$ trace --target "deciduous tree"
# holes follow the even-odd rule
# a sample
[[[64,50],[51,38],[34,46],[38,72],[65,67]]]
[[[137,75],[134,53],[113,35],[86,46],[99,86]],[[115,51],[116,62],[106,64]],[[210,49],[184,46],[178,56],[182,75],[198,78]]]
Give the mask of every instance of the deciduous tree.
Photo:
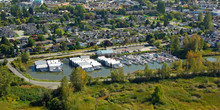
[[[77,67],[75,70],[75,67],[72,71],[71,75],[70,76],[70,80],[73,86],[75,91],[79,91],[83,89],[85,86],[87,82],[87,74],[81,67]]]

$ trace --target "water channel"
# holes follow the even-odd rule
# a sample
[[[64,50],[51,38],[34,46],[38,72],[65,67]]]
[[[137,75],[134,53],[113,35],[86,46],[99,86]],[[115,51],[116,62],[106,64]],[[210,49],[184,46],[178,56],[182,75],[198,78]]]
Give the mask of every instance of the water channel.
[[[34,64],[27,68],[27,72],[26,73],[30,74],[30,76],[37,79],[54,80],[61,80],[64,75],[68,76],[68,79],[73,67],[70,66],[68,61],[63,61],[63,71],[61,72],[56,73],[52,72],[37,72],[36,73]],[[110,74],[111,68],[108,68],[103,66],[101,70],[93,71],[87,74],[94,78],[99,77],[105,77],[110,76]],[[129,66],[124,65],[124,70],[125,74],[135,72],[133,71],[142,70],[146,67],[143,65],[135,65],[133,64]],[[161,66],[163,65],[155,62],[154,64],[150,63],[148,63],[148,65],[150,69],[155,69],[163,67]],[[216,61],[216,58],[220,58],[220,56],[214,56],[210,57],[203,57],[210,61]],[[170,63],[166,63],[168,64],[169,67],[170,65]]]

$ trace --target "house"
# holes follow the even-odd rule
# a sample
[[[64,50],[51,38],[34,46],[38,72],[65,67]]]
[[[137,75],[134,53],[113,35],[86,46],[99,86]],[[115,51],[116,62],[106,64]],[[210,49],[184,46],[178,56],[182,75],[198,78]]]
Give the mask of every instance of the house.
[[[65,38],[56,38],[55,41],[57,43],[61,43],[62,41],[66,42],[68,40]]]

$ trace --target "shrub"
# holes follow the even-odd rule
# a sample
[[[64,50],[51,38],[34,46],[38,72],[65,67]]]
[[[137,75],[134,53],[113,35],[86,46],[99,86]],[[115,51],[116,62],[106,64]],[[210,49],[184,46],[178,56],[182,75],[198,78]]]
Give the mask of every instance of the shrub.
[[[100,95],[100,97],[101,97],[105,96],[109,94],[109,91],[106,89],[104,88],[99,91]]]
[[[61,110],[62,108],[61,101],[56,97],[52,99],[48,104],[48,108],[51,110]]]
[[[30,88],[26,88],[14,86],[15,87],[9,87],[8,90],[8,94],[10,95],[14,95],[20,97],[20,100],[25,101],[41,100],[41,93],[45,92],[46,89],[44,88],[34,87]]]
[[[145,92],[145,89],[143,88],[141,88],[136,91],[138,92]]]
[[[6,98],[6,100],[10,102],[19,101],[20,100],[19,96],[13,95],[7,95]]]

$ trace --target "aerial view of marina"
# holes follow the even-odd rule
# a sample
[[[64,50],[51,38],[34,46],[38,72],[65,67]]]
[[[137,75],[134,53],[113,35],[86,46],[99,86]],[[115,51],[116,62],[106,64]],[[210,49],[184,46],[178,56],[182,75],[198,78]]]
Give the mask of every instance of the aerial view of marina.
[[[220,4],[219,0],[0,0],[0,110],[220,110]]]

